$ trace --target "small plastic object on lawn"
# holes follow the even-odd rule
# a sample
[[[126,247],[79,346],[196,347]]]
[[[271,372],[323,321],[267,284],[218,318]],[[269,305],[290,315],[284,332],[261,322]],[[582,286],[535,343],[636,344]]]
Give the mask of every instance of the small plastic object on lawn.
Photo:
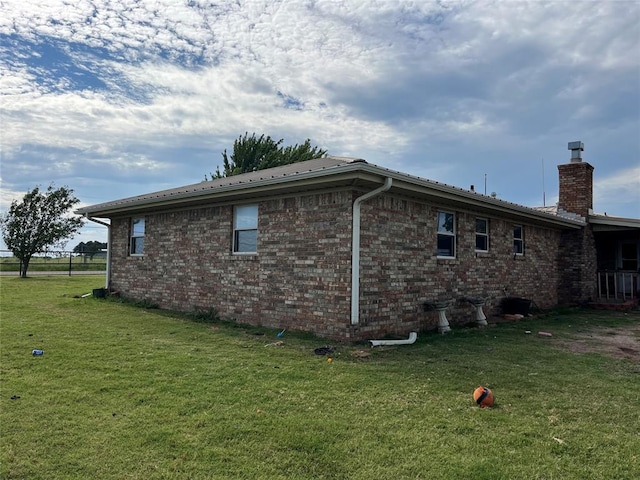
[[[44,351],[43,350],[35,349],[32,351],[32,355],[35,356],[40,356],[44,355]]]

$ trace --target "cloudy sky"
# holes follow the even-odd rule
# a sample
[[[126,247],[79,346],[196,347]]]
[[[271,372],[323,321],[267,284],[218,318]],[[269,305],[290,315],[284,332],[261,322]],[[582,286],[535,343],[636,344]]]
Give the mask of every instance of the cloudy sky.
[[[359,157],[378,165],[462,187],[495,192],[501,198],[529,206],[547,205],[557,201],[557,164],[569,162],[568,141],[584,141],[584,159],[594,165],[594,210],[624,217],[640,217],[640,1],[569,1],[249,0],[0,0],[0,82],[1,210],[38,184],[71,187],[84,206],[201,181],[221,163],[221,154],[243,132],[264,133],[291,145],[308,139],[334,155]],[[90,223],[67,247],[82,241],[107,239],[105,228]]]

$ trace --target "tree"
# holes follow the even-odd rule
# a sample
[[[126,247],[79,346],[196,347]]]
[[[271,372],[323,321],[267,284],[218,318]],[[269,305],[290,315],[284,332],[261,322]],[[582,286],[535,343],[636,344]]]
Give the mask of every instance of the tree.
[[[25,194],[21,202],[14,200],[11,205],[7,214],[0,216],[0,225],[6,246],[20,262],[20,277],[26,277],[30,260],[35,253],[46,250],[48,247],[62,245],[62,241],[75,235],[83,225],[83,220],[79,217],[68,217],[64,215],[80,201],[73,195],[73,191],[66,186],[54,189],[52,183],[45,192],[41,192],[40,187],[36,186],[33,190]]]
[[[251,136],[246,133],[234,141],[233,152],[229,155],[226,148],[222,154],[223,160],[223,173],[218,167],[215,174],[211,173],[211,178],[221,178],[283,165],[319,158],[326,156],[327,151],[312,145],[308,138],[303,144],[283,147],[283,139],[276,141],[269,136],[263,134],[258,138],[254,132]]]
[[[73,252],[82,254],[86,258],[88,256],[91,261],[96,254],[107,248],[107,244],[102,242],[94,241],[90,241],[88,242],[81,242],[73,248]]]

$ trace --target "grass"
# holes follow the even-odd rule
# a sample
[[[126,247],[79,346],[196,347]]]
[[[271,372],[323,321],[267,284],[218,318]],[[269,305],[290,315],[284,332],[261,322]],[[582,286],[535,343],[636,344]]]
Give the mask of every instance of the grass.
[[[584,312],[555,315],[482,329],[455,329],[450,335],[422,334],[413,346],[371,348],[338,344],[333,364],[313,354],[313,348],[331,343],[308,335],[288,332],[278,340],[277,331],[217,321],[214,312],[192,318],[110,300],[73,297],[101,286],[95,277],[59,277],[1,278],[0,369],[0,478],[5,479],[188,479],[367,479],[374,478],[421,479],[640,479],[640,364],[597,354],[575,354],[561,347],[561,341],[593,328],[637,325],[640,315]],[[472,402],[472,390],[481,383],[495,392],[496,406],[481,410]],[[554,332],[552,339],[523,334],[525,330]],[[30,355],[34,348],[45,350],[41,358]]]

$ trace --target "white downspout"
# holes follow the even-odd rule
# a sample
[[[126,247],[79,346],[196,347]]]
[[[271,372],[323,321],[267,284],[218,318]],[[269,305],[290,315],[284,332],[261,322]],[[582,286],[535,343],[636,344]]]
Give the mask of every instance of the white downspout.
[[[85,218],[89,220],[107,227],[107,247],[106,270],[106,276],[105,287],[108,291],[110,283],[110,276],[111,254],[111,226],[110,224],[94,218],[88,216],[88,214],[85,214]]]
[[[353,206],[352,223],[352,263],[351,296],[351,325],[357,325],[359,322],[359,300],[360,268],[360,220],[361,222],[360,207],[362,202],[390,189],[392,185],[392,177],[386,177],[384,185],[355,199]]]

